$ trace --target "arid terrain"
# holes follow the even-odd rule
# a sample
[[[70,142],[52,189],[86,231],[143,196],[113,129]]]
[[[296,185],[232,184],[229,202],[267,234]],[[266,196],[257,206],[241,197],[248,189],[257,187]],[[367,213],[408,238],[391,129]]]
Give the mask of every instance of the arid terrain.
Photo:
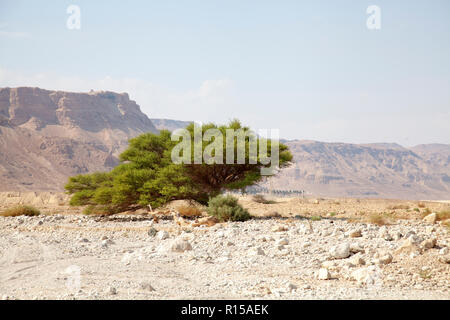
[[[138,213],[103,217],[82,215],[79,210],[67,206],[68,197],[64,194],[36,193],[0,193],[0,210],[18,203],[36,205],[44,214],[34,217],[0,217],[0,298],[9,299],[253,299],[450,299],[450,244],[448,215],[437,215],[437,222],[429,212],[448,212],[450,204],[445,202],[350,199],[327,199],[273,198],[274,204],[255,203],[251,197],[241,197],[240,202],[255,218],[246,222],[221,223],[210,226],[193,227],[178,224],[162,211],[159,220],[154,222],[153,215],[142,210]]]

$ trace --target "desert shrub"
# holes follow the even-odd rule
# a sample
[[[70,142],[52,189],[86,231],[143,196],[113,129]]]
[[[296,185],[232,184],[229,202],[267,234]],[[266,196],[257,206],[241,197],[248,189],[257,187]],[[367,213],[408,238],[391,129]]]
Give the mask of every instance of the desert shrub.
[[[197,217],[202,215],[202,211],[197,207],[192,205],[184,205],[177,207],[177,210],[180,215],[186,217]]]
[[[217,218],[220,222],[227,221],[245,221],[250,219],[251,217],[247,210],[242,207],[238,202],[238,199],[230,195],[222,196],[224,195],[219,195],[209,200],[207,211],[208,214]]]
[[[416,212],[420,212],[420,210],[421,209],[417,208],[412,209]]]
[[[89,205],[83,210],[83,214],[88,215],[111,215],[117,213],[118,213],[117,208],[113,207],[115,206],[101,205]]]
[[[321,217],[319,216],[311,216],[310,220],[313,221],[320,221],[321,219]]]
[[[450,208],[449,210],[445,210],[438,213],[437,214],[437,221],[441,221],[445,220],[450,219]]]
[[[419,208],[425,208],[425,204],[423,202],[419,202],[418,205]]]
[[[393,210],[407,210],[411,208],[407,205],[392,205],[394,206],[389,206],[388,209]]]
[[[373,224],[379,225],[380,226],[388,224],[388,222],[387,220],[384,216],[380,214],[376,214],[374,213],[375,214],[370,214],[367,219],[367,222]]]
[[[24,205],[20,205],[7,209],[0,213],[0,216],[8,217],[23,216],[37,216],[41,214],[39,210],[38,209],[31,206]]]
[[[274,204],[277,202],[275,201],[266,199],[263,195],[257,194],[252,197],[252,200],[255,202],[263,204]]]
[[[217,195],[226,190],[241,190],[262,180],[261,169],[269,169],[271,164],[265,164],[258,154],[255,158],[250,151],[250,139],[256,136],[246,127],[241,126],[240,121],[234,120],[227,125],[219,126],[212,124],[204,125],[197,129],[204,135],[207,130],[215,129],[221,132],[225,138],[228,128],[244,133],[243,139],[245,164],[238,163],[239,159],[235,156],[234,162],[223,164],[219,162],[195,164],[194,157],[197,149],[194,145],[194,134],[196,130],[193,124],[186,128],[190,142],[183,139],[182,144],[190,145],[191,154],[184,154],[189,148],[182,150],[183,154],[191,163],[173,163],[171,155],[174,148],[178,146],[179,141],[172,141],[170,131],[162,130],[157,134],[147,133],[130,140],[129,147],[120,156],[121,163],[110,172],[106,173],[96,173],[71,177],[65,187],[68,193],[73,195],[69,204],[76,206],[93,205],[92,211],[103,210],[105,206],[113,212],[121,212],[138,206],[143,207],[150,205],[154,208],[158,208],[170,201],[181,199],[190,199],[195,200],[202,204],[206,204],[209,198]],[[235,155],[239,155],[238,148],[238,138],[234,137],[230,144],[231,151],[226,144],[215,144],[212,153],[221,152],[225,155],[233,151]],[[279,143],[279,167],[285,167],[289,165],[292,158],[287,146]],[[267,145],[268,156],[271,156],[272,140],[263,140]],[[203,143],[202,152],[211,144]]]

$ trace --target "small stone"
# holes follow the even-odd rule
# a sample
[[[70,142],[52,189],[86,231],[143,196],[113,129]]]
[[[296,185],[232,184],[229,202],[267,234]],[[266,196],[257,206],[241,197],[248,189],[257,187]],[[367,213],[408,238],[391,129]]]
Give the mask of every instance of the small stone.
[[[445,255],[447,256],[440,257],[439,260],[440,261],[443,263],[448,264],[450,264],[450,255]]]
[[[217,237],[220,238],[226,237],[225,236],[225,235],[223,231],[218,231],[216,234]]]
[[[192,246],[187,240],[177,239],[172,243],[171,249],[172,251],[177,252],[184,252],[190,250],[192,250]]]
[[[265,252],[259,247],[255,247],[257,248],[253,248],[248,251],[248,253],[250,256],[265,255]]]
[[[348,232],[348,237],[353,238],[357,238],[362,236],[362,233],[360,229],[353,229]]]
[[[296,285],[292,283],[288,283],[287,288],[288,286],[288,290],[292,291],[297,289],[297,286]]]
[[[364,259],[358,255],[355,255],[350,258],[349,257],[349,261],[352,265],[357,266],[365,265],[365,263],[366,263]]]
[[[426,233],[431,234],[436,230],[434,226],[427,226],[425,229]]]
[[[364,267],[366,268],[361,268],[356,270],[351,273],[351,277],[357,281],[360,284],[368,285],[375,284],[376,278],[376,269],[369,267]]]
[[[103,240],[101,244],[101,247],[106,248],[110,245],[114,244],[114,241],[113,241],[109,239],[105,240]]]
[[[160,240],[164,240],[169,238],[169,233],[167,231],[161,230],[157,233],[157,238]]]
[[[433,224],[436,222],[437,218],[437,214],[436,213],[432,213],[428,215],[423,218],[423,221],[428,223]]]
[[[275,226],[271,229],[273,233],[274,232],[279,232],[288,231],[288,230],[287,226],[280,225],[276,225],[278,226]]]
[[[152,237],[156,236],[156,235],[158,232],[155,228],[151,227],[148,232],[148,235]]]
[[[430,249],[435,247],[436,243],[436,238],[429,238],[431,239],[427,239],[422,242],[421,243],[421,247],[423,247],[425,249]]]
[[[404,240],[397,250],[395,252],[396,254],[403,253],[413,253],[417,255],[420,251],[420,248],[409,238],[405,240]]]
[[[117,294],[117,291],[115,287],[109,286],[111,287],[108,287],[106,291],[108,294],[115,295]]]
[[[282,239],[278,240],[277,244],[280,245],[287,245],[289,244],[289,240],[285,238],[280,238]]]
[[[377,259],[375,259],[375,263],[378,264],[388,264],[392,262],[393,258],[391,254],[389,253],[381,253]]]
[[[439,252],[440,255],[445,255],[449,253],[449,251],[448,247],[444,247],[440,249]]]
[[[384,238],[385,241],[392,241],[395,239],[388,233],[386,233],[383,238]]]
[[[328,270],[328,269],[325,268],[321,268],[318,272],[317,278],[320,280],[327,280],[331,279],[331,275]]]
[[[155,290],[149,282],[144,282],[140,284],[140,288],[143,290],[150,291],[155,291]]]
[[[350,245],[350,252],[355,253],[363,253],[365,252],[364,248],[359,244],[357,243],[353,243],[351,244]]]
[[[87,243],[90,241],[88,239],[84,238],[83,238],[79,241],[83,243]]]
[[[343,243],[345,244],[340,244],[331,248],[330,248],[329,252],[332,257],[336,259],[344,259],[350,256],[350,247],[348,243]]]
[[[220,257],[216,259],[216,262],[221,263],[223,263],[231,260],[230,257],[226,256],[222,256],[224,257]]]
[[[396,232],[393,237],[395,241],[396,240],[397,241],[401,239],[402,238],[402,234],[400,232]]]
[[[386,226],[383,226],[379,228],[378,234],[380,238],[384,238],[387,233],[388,235],[388,231]]]

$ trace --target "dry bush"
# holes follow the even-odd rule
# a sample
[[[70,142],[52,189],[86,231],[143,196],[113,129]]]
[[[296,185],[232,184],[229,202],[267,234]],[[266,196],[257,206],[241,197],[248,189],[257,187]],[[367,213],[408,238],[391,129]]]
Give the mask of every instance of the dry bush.
[[[277,202],[275,201],[266,199],[263,195],[257,194],[252,197],[252,200],[255,202],[263,204],[276,204]]]
[[[198,208],[196,206],[182,205],[176,209],[181,216],[186,217],[197,217],[202,216],[202,211]]]
[[[448,220],[443,223],[444,227],[446,227],[450,232],[450,221]]]
[[[4,211],[0,213],[0,216],[8,217],[25,216],[36,216],[40,215],[40,211],[36,208],[35,208],[31,206],[21,205],[11,208],[7,209]]]
[[[418,205],[419,208],[425,208],[425,204],[421,202],[419,202]]]
[[[368,223],[375,224],[380,226],[388,224],[388,222],[386,218],[383,215],[379,214],[372,214],[368,216],[367,221]]]
[[[450,219],[450,209],[448,210],[442,211],[438,213],[437,214],[437,219],[435,220],[440,221],[441,221],[445,220]]]
[[[391,210],[407,210],[411,208],[407,205],[395,205],[393,206],[389,206],[388,209]]]

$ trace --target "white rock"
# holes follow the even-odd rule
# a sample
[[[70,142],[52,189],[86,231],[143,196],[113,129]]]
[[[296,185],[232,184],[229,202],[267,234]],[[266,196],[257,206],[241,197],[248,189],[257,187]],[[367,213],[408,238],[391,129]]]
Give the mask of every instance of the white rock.
[[[189,241],[181,239],[176,239],[172,244],[171,249],[172,251],[177,252],[184,252],[190,250],[192,250],[192,246]]]
[[[444,247],[440,249],[439,252],[440,255],[444,255],[448,254],[449,250],[448,247]]]
[[[351,273],[351,277],[356,280],[359,284],[370,285],[372,285],[376,283],[378,277],[376,269],[371,267],[366,267],[364,268],[360,268],[356,270]]]
[[[252,248],[248,251],[248,255],[253,256],[261,255],[265,255],[265,252],[261,249],[263,248],[257,247],[256,248]]]
[[[421,242],[421,247],[423,247],[425,249],[430,249],[435,247],[436,243],[436,238],[429,238],[431,239],[427,239]]]
[[[349,258],[349,262],[354,266],[366,265],[364,264],[366,263],[365,260],[358,254],[355,255]]]
[[[157,233],[157,238],[160,240],[164,240],[169,238],[169,233],[167,231],[161,230]]]
[[[355,253],[363,253],[365,252],[364,248],[359,244],[357,243],[353,243],[351,244],[350,245],[350,252]]]
[[[272,232],[279,232],[288,231],[288,230],[287,226],[282,225],[278,225],[271,228]]]
[[[388,264],[392,262],[393,258],[391,254],[389,253],[381,253],[375,260],[375,264]]]
[[[308,220],[308,224],[304,223],[299,226],[297,230],[297,233],[300,234],[309,234],[313,233],[313,231],[311,223]]]
[[[437,214],[436,213],[432,213],[428,215],[423,218],[423,221],[428,223],[433,224],[436,222],[437,218]]]
[[[289,244],[289,240],[286,238],[282,238],[278,240],[277,244],[280,245],[287,245]]]
[[[110,245],[114,244],[114,241],[113,241],[109,239],[105,240],[103,240],[101,244],[101,245],[103,248],[107,248]]]
[[[318,271],[317,278],[320,280],[329,280],[331,278],[331,274],[329,273],[328,269],[324,268],[322,268]]]
[[[332,257],[336,259],[344,259],[350,256],[350,247],[348,243],[344,243],[331,247],[333,248],[330,248],[329,252]]]
[[[383,226],[379,228],[378,234],[380,238],[384,238],[387,233],[388,235],[388,231],[386,226]]]

